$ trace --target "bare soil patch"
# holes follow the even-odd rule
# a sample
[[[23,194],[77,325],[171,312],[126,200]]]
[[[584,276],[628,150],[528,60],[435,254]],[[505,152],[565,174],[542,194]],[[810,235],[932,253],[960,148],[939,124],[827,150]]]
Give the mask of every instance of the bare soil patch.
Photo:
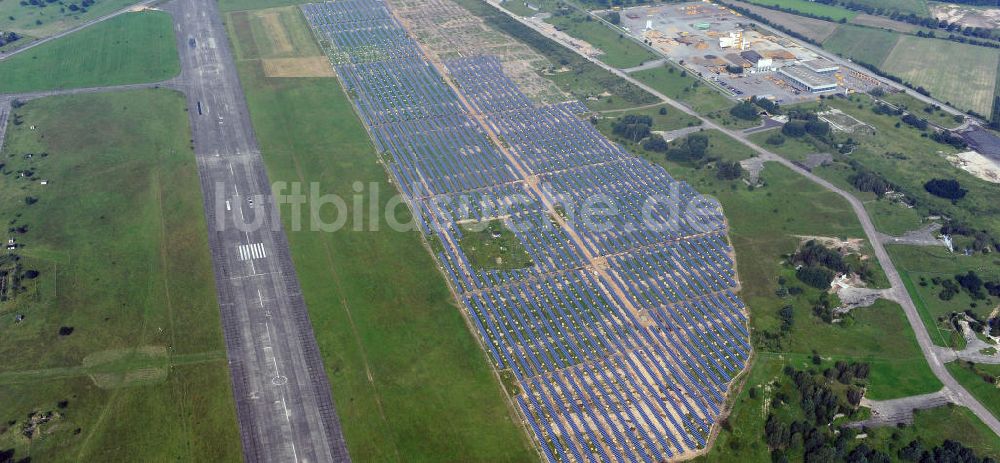
[[[262,59],[261,64],[266,76],[272,78],[291,78],[314,77],[335,77],[336,75],[330,63],[326,57],[320,56],[313,57],[277,58]]]
[[[733,1],[737,6],[748,9],[752,12],[761,16],[772,22],[817,42],[821,43],[834,33],[838,25],[832,22],[809,18],[779,11],[740,1]]]

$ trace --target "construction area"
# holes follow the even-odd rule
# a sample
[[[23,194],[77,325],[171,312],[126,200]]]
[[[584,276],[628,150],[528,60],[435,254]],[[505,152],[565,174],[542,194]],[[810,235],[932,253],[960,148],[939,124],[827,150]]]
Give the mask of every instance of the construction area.
[[[814,100],[824,94],[861,92],[879,84],[875,78],[854,72],[847,72],[834,62],[825,59],[788,37],[775,35],[752,27],[749,19],[726,7],[705,2],[632,7],[621,11],[621,25],[627,32],[665,54],[676,63],[714,83],[731,96],[739,98],[754,96],[764,97],[783,104],[788,104]]]

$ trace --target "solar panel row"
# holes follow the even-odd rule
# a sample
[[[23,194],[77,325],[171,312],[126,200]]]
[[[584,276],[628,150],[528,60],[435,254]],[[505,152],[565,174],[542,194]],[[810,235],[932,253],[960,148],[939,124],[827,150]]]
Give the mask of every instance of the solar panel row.
[[[745,366],[750,354],[744,305],[737,297],[734,264],[721,208],[657,166],[634,157],[602,135],[580,115],[588,110],[577,101],[538,107],[503,73],[503,62],[492,56],[468,57],[444,63],[459,95],[430,62],[382,0],[340,0],[303,6],[306,17],[329,54],[338,75],[370,131],[390,174],[416,213],[420,230],[436,243],[437,257],[497,368],[510,370],[524,391],[514,397],[545,458],[551,461],[654,461],[686,455],[703,448],[723,406],[728,385]],[[464,224],[501,219],[530,257],[533,265],[506,269],[476,267],[460,243],[465,236]],[[576,216],[576,211],[589,211],[602,199],[612,206],[611,213]]]

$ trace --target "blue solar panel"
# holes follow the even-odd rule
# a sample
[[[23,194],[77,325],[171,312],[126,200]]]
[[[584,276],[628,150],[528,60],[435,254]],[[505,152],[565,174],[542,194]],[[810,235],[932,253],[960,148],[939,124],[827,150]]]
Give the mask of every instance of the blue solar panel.
[[[389,175],[414,210],[418,229],[440,244],[435,255],[496,367],[511,371],[523,390],[516,401],[545,458],[551,461],[661,461],[702,447],[723,406],[726,391],[735,374],[745,366],[750,353],[744,304],[734,295],[737,282],[721,208],[658,166],[635,157],[600,134],[586,118],[587,108],[578,101],[538,106],[504,73],[503,62],[495,56],[472,56],[444,62],[445,76],[431,64],[381,0],[340,0],[301,7],[374,141]],[[532,266],[512,269],[477,268],[459,243],[466,234],[462,223],[502,220],[530,258]],[[617,210],[606,217],[577,217],[572,214],[598,195],[613,200]]]

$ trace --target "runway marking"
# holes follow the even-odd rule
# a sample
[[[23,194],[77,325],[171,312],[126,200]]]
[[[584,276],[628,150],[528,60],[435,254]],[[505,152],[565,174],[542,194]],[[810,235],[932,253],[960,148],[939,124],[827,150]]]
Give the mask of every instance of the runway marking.
[[[286,421],[290,423],[290,412],[286,405],[285,395],[282,395],[282,406],[283,406],[286,419]]]
[[[241,280],[259,277],[262,277],[270,275],[279,275],[282,273],[280,272],[275,272],[257,273],[249,275],[235,276],[228,278],[231,280]]]
[[[267,257],[263,243],[262,242],[248,245],[239,245],[238,249],[240,256],[240,261],[245,261],[258,259],[262,259]]]

